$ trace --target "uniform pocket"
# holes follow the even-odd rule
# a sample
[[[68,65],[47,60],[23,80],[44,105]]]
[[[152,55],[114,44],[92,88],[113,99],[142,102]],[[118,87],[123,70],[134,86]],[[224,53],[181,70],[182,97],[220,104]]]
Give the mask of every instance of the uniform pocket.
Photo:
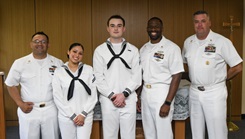
[[[202,63],[204,68],[213,68],[216,64],[215,57],[215,53],[205,53],[202,55],[202,59],[201,63]]]
[[[21,80],[22,78],[22,82],[34,83],[35,85],[35,77],[38,76],[32,73],[25,73],[27,74],[23,73],[22,76]]]

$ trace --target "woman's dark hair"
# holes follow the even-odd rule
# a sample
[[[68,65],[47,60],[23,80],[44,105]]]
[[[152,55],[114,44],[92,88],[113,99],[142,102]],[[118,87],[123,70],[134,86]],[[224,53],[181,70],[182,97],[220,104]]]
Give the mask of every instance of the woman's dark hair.
[[[84,52],[84,48],[82,44],[78,43],[74,43],[70,45],[69,50],[70,51],[73,47],[78,46],[80,46],[83,50]],[[68,59],[69,59],[69,55],[67,54]]]

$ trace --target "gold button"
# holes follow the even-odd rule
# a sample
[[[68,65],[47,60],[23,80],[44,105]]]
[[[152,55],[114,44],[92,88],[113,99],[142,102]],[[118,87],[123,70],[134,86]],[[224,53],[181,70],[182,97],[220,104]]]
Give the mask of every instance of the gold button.
[[[151,87],[151,85],[146,85],[145,84],[146,88],[150,89]]]

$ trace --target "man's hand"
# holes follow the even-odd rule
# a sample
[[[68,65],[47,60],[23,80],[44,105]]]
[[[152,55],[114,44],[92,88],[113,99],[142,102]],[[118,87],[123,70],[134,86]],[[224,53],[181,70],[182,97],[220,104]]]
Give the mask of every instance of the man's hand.
[[[117,93],[119,94],[114,94],[111,98],[112,101],[115,107],[124,107],[126,105],[125,100],[126,99],[123,93]]]
[[[138,112],[141,112],[141,99],[138,98],[138,100],[136,106]]]
[[[82,115],[80,114],[76,116],[74,120],[73,120],[75,125],[79,126],[83,126],[84,125],[85,117]]]
[[[32,111],[34,103],[30,102],[24,102],[19,105],[19,106],[21,110],[25,113],[30,113]]]
[[[170,108],[170,106],[165,104],[163,104],[160,109],[159,115],[161,116],[159,117],[164,117],[168,116]]]
[[[7,86],[7,89],[11,97],[20,108],[24,113],[30,113],[32,111],[34,103],[32,102],[24,102],[21,97],[19,90],[17,86]]]

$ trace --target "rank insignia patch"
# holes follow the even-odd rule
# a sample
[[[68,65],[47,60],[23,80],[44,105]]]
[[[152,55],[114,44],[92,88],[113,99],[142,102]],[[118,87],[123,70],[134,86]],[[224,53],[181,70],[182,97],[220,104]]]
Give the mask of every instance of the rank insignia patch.
[[[57,67],[57,66],[54,65],[49,68],[49,72],[53,75],[54,72]]]
[[[213,44],[209,44],[209,45],[205,47],[205,52],[214,53],[215,53],[216,49],[216,48]]]
[[[165,54],[161,53],[156,52],[155,54],[154,52],[154,57],[158,59],[164,59],[164,55]]]

